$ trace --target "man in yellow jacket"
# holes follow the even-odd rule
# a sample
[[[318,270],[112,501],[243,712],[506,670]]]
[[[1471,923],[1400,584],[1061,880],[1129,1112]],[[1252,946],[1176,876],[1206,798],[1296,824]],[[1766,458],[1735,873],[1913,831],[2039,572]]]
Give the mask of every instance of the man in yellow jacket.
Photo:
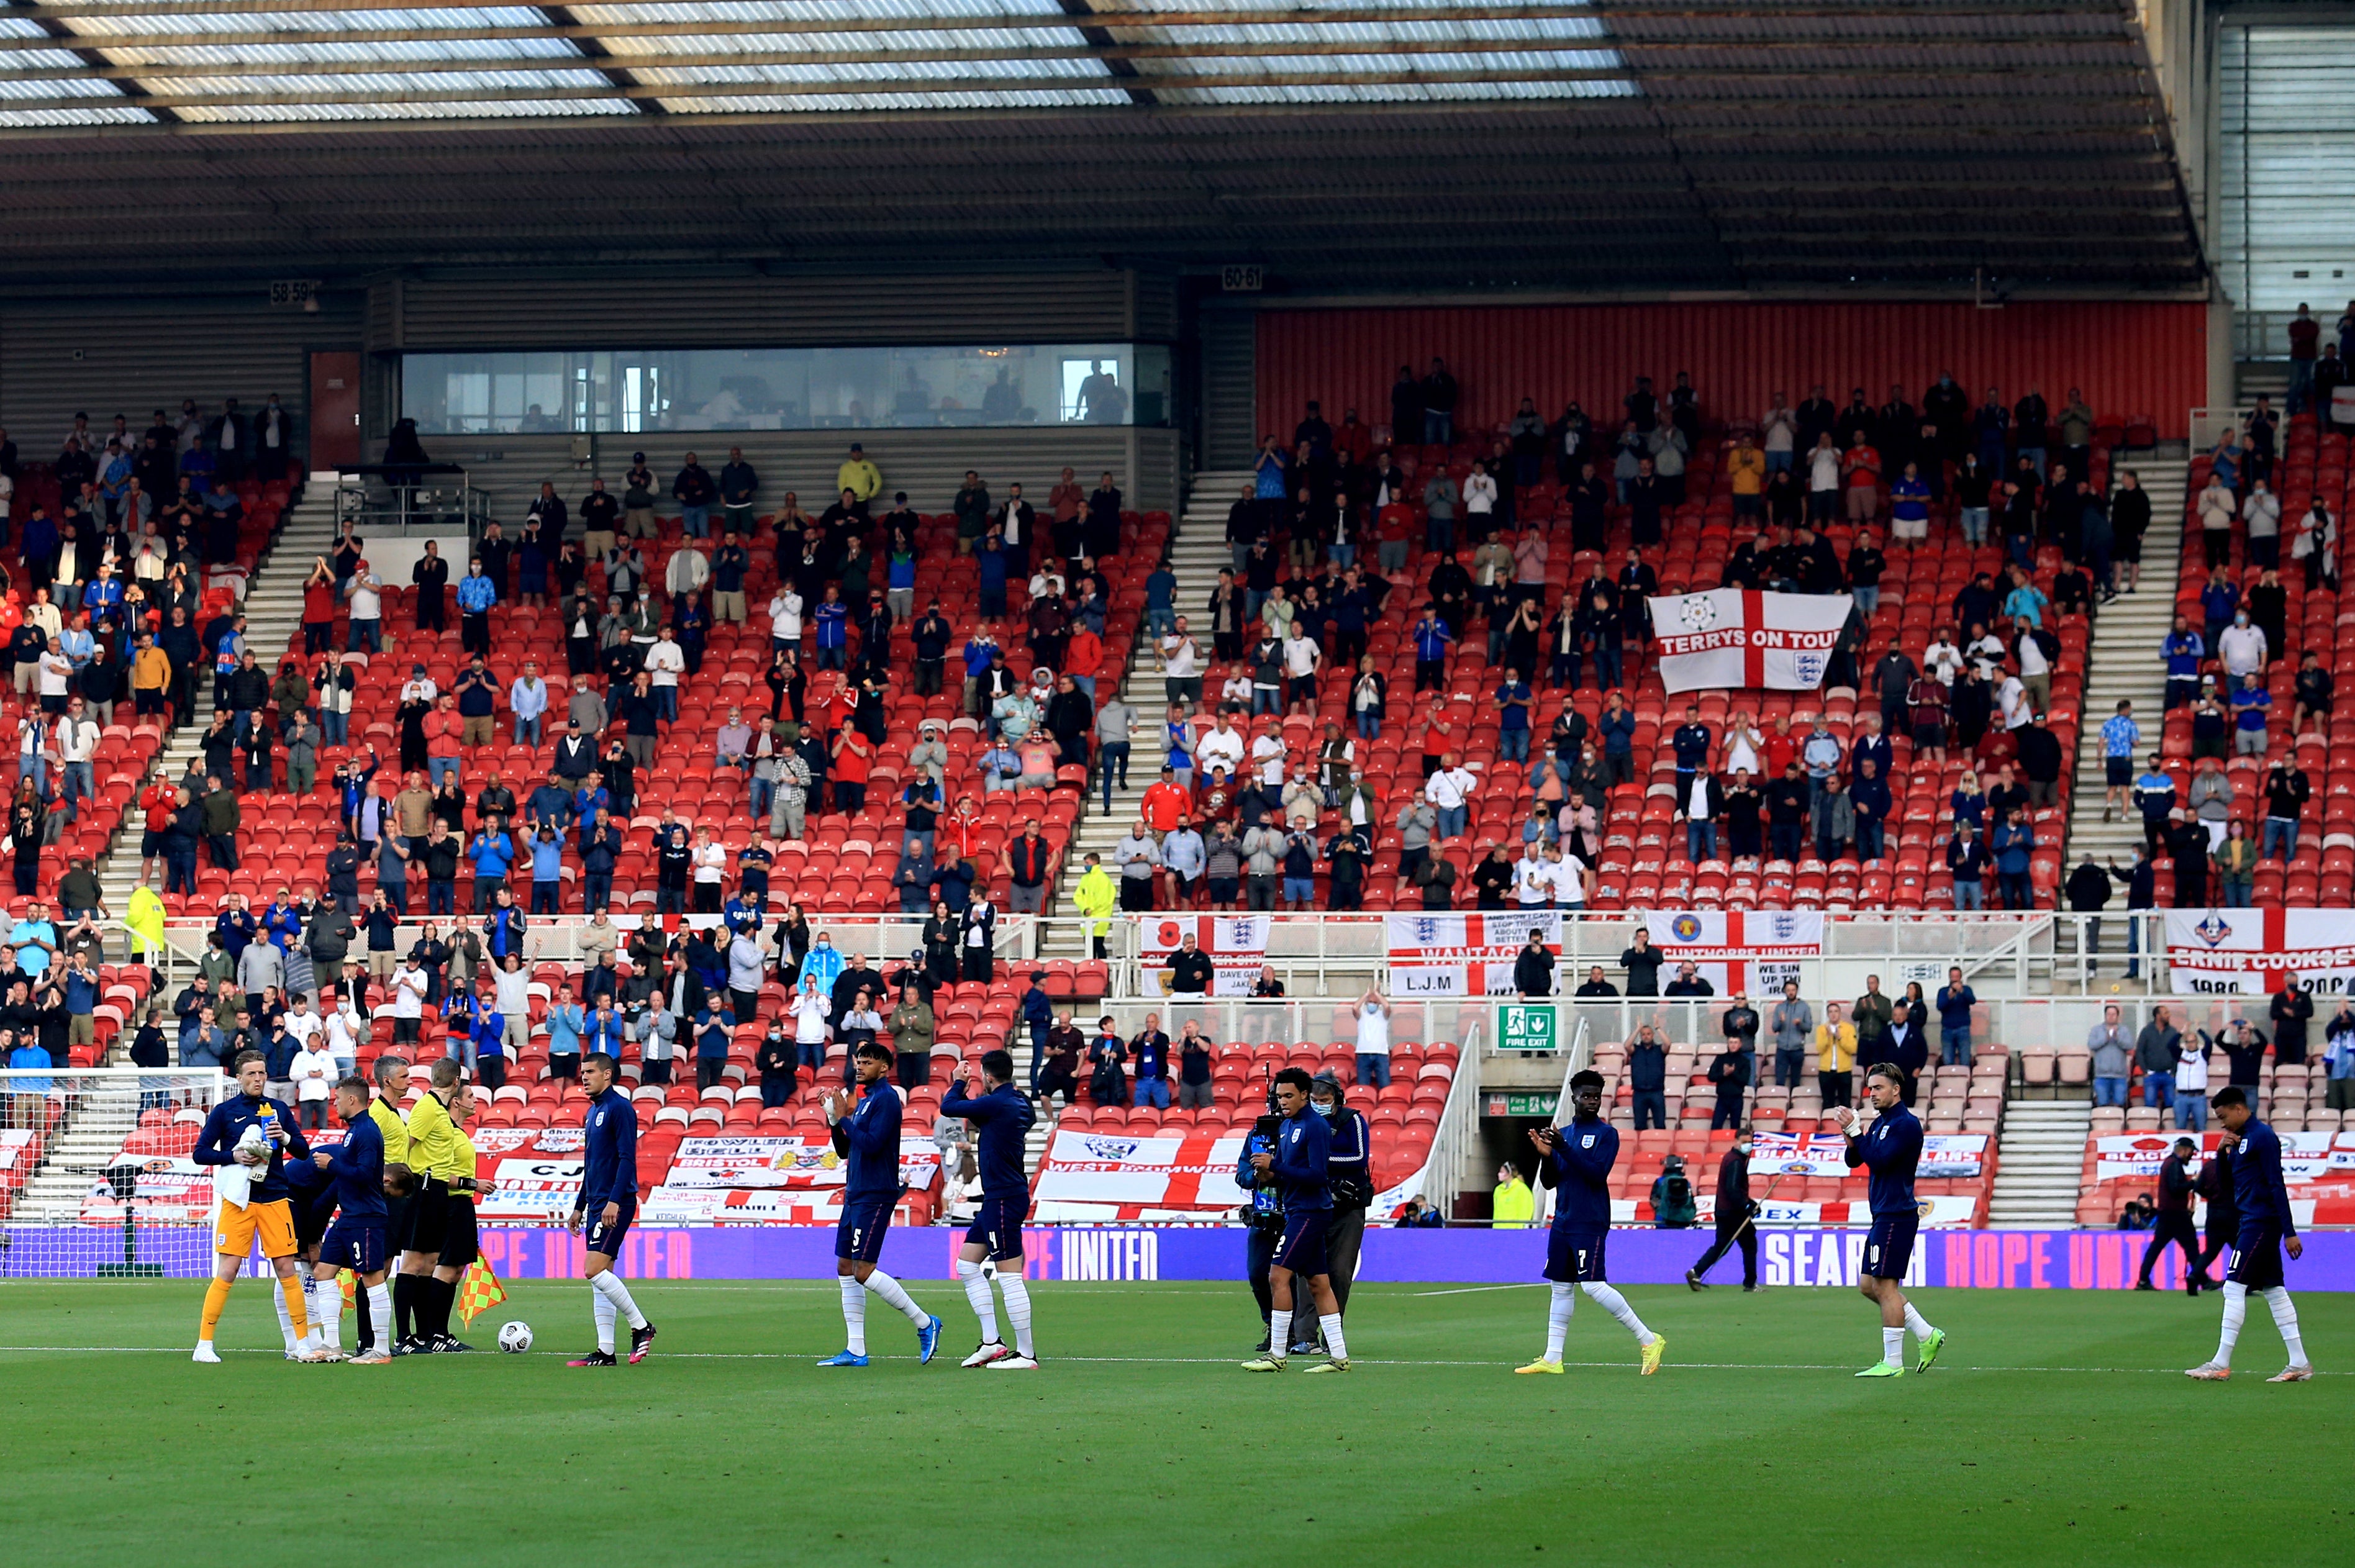
[[[1857,1051],[1857,1032],[1854,1025],[1844,1019],[1841,1003],[1830,1001],[1827,1008],[1827,1020],[1815,1030],[1815,1044],[1818,1061],[1820,1094],[1824,1107],[1852,1104],[1853,1084],[1852,1072]]]
[[[1072,888],[1071,898],[1079,914],[1085,919],[1084,932],[1092,945],[1092,952],[1097,960],[1108,959],[1109,916],[1117,901],[1116,886],[1102,866],[1100,855],[1091,852],[1085,858],[1086,869]]]
[[[847,459],[838,466],[836,489],[851,492],[858,505],[862,507],[879,494],[882,485],[879,470],[864,453],[861,443],[853,443]]]
[[[1535,1197],[1527,1181],[1515,1165],[1508,1163],[1500,1167],[1492,1202],[1492,1227],[1497,1229],[1531,1227],[1535,1211]]]

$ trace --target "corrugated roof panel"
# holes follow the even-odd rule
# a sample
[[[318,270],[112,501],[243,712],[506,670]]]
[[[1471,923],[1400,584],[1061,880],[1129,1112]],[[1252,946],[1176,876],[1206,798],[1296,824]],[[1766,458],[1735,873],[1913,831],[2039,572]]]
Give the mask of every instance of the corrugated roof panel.
[[[527,60],[576,61],[584,58],[573,41],[558,37],[507,39],[421,40],[395,45],[378,43],[315,43],[257,45],[150,47],[108,42],[103,48],[108,59],[127,66],[163,65],[234,66],[279,65],[295,69],[314,65],[385,63],[397,66],[412,60],[505,62]]]
[[[571,14],[584,25],[739,22],[756,33],[763,23],[901,17],[932,19],[964,16],[1025,16],[1060,17],[1065,14],[1056,0],[657,0],[654,3],[575,5]]]
[[[156,91],[197,95],[300,96],[306,94],[381,93],[412,99],[432,99],[469,91],[549,89],[611,91],[610,80],[593,69],[485,69],[475,72],[440,73],[368,72],[328,76],[303,74],[175,77],[158,84]]]
[[[1076,48],[1085,41],[1078,29],[1022,27],[983,30],[941,29],[867,31],[830,33],[634,36],[613,39],[612,48],[621,55],[718,54],[734,50],[746,53],[791,51],[865,53]]]
[[[925,110],[980,110],[1011,108],[1061,108],[1119,105],[1131,101],[1122,89],[1106,87],[1063,90],[1023,90],[1000,92],[778,94],[773,96],[709,97],[660,101],[674,114]]]
[[[491,30],[511,27],[549,27],[550,18],[536,6],[493,7],[436,6],[427,9],[368,10],[304,9],[272,12],[192,7],[185,11],[165,14],[121,14],[66,17],[63,25],[80,37],[97,38],[208,32],[241,34],[265,30],[400,33],[421,26]]]
[[[1510,43],[1531,38],[1572,40],[1600,39],[1606,36],[1601,23],[1586,16],[1504,20],[1338,22],[1327,24],[1195,24],[1111,28],[1115,35],[1156,33],[1182,43],[1208,42],[1282,45],[1289,44],[1422,42]]]
[[[623,98],[563,100],[518,100],[474,102],[383,101],[363,103],[229,104],[178,107],[174,112],[184,121],[212,123],[453,120],[634,115],[634,105]]]
[[[1423,70],[1532,73],[1565,69],[1611,69],[1619,65],[1614,52],[1605,50],[1533,53],[1501,50],[1479,53],[1430,52],[1249,57],[1173,58],[1154,59],[1146,66],[1150,74],[1213,77],[1264,70],[1299,73],[1375,74]]]
[[[820,65],[705,66],[687,69],[637,68],[633,74],[648,87],[690,84],[758,83],[806,84],[847,81],[891,82],[975,78],[1066,78],[1089,80],[1109,80],[1109,72],[1102,61],[1090,59],[993,60],[947,60],[842,63]]]
[[[1412,102],[1627,97],[1638,96],[1639,89],[1633,80],[1602,80],[1296,85],[1277,87],[1191,87],[1155,90],[1163,101],[1177,103],[1263,104]]]

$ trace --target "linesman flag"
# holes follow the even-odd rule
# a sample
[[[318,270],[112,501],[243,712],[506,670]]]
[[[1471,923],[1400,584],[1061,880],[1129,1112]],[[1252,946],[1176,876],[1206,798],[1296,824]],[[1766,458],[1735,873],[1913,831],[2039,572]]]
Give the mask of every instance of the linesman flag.
[[[1838,636],[1850,612],[1852,596],[1791,594],[1720,588],[1684,595],[1654,596],[1647,603],[1659,648],[1660,673],[1668,692],[1731,688],[1817,690],[1821,685]]]
[[[479,1256],[470,1265],[461,1280],[455,1308],[464,1325],[469,1327],[479,1314],[507,1300],[507,1294],[495,1274]]]

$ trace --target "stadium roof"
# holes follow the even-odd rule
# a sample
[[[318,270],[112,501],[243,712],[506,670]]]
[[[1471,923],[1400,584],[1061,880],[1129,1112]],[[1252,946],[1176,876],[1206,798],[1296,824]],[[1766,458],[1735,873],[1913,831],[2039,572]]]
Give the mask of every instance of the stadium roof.
[[[2183,288],[2203,276],[2161,101],[2131,6],[2115,0],[1330,0],[1305,9],[1244,0],[653,0],[641,4],[451,6],[410,0],[0,0],[0,192],[17,219],[0,228],[0,264],[128,267],[150,248],[200,265],[260,248],[299,266],[663,255],[785,259],[952,238],[976,260],[1071,247],[1174,264],[1258,260],[1295,279],[1744,287],[1822,280],[1950,281],[1981,268],[2013,278]]]

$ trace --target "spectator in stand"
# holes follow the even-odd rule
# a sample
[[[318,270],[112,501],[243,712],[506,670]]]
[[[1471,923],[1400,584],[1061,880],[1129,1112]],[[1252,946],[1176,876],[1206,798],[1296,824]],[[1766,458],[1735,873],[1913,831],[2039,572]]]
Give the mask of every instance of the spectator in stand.
[[[1986,909],[1984,881],[1991,863],[1986,841],[1978,836],[1974,821],[1966,818],[1958,821],[1946,850],[1946,861],[1952,880],[1953,905],[1956,912]]]
[[[2232,692],[2232,707],[2234,719],[2235,755],[2264,758],[2269,748],[2267,717],[2271,705],[2271,695],[2258,672],[2253,670],[2239,677],[2239,684]]]
[[[1972,1061],[1972,1011],[1977,1001],[1975,992],[1964,980],[1962,968],[1954,965],[1949,971],[1947,983],[1940,987],[1934,1000],[1940,1025],[1941,1064],[1969,1067]]]
[[[1768,1015],[1767,1029],[1774,1049],[1775,1083],[1780,1087],[1797,1087],[1802,1081],[1805,1059],[1817,1028],[1811,1009],[1800,997],[1796,980],[1785,980],[1782,997]]]
[[[2296,858],[2303,813],[2311,797],[2311,784],[2293,755],[2274,763],[2264,782],[2265,809],[2259,851],[2261,857],[2286,862]]]
[[[2137,1045],[2122,1024],[2119,1008],[2115,1004],[2105,1007],[2103,1021],[2091,1029],[2085,1045],[2092,1056],[2094,1102],[2096,1106],[2124,1106],[2127,1104],[2128,1074]],[[2142,1031],[2148,1037],[2155,1024]]]
[[[2031,879],[2032,856],[2038,843],[2026,807],[2015,808],[1990,836],[1989,850],[1998,877],[1999,890],[2004,908],[2016,912],[2034,909],[2035,900]]]

